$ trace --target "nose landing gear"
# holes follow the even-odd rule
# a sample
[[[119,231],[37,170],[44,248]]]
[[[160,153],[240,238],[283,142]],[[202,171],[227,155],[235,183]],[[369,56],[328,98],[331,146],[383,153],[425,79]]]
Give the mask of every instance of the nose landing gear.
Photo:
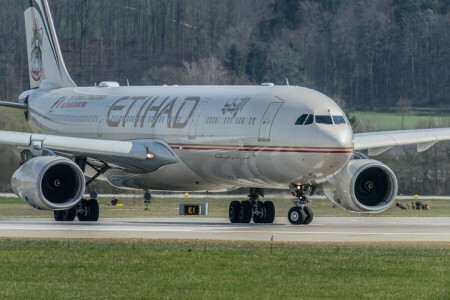
[[[273,223],[275,216],[275,207],[272,201],[266,201],[264,202],[260,200],[260,197],[264,197],[264,189],[250,189],[249,200],[240,202],[236,201],[231,202],[229,209],[229,218],[232,223],[250,223],[251,219],[253,219],[254,223]]]
[[[310,194],[313,194],[315,189],[314,186],[312,189],[310,186],[298,185],[291,185],[290,187],[292,194],[297,198],[292,201],[294,205],[289,211],[288,216],[289,222],[294,225],[307,225],[311,223],[313,219],[313,212],[311,208],[304,205],[311,202],[305,194],[305,191],[311,189]]]

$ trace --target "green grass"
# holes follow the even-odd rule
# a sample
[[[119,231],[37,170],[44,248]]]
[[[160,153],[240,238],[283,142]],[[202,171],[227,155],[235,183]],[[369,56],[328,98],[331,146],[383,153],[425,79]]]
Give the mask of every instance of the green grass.
[[[391,113],[369,112],[351,112],[350,116],[356,116],[356,117],[369,123],[374,129],[382,131],[389,130],[402,130],[402,115],[399,113]],[[449,115],[427,115],[409,114],[405,114],[404,123],[404,129],[418,129],[421,123],[431,122],[429,121],[432,120],[436,126],[447,126],[444,124],[448,124],[449,120]]]
[[[0,244],[0,299],[233,299],[388,299],[448,299],[449,292],[450,243],[407,244],[308,244],[253,242],[141,241],[122,240],[37,240],[1,239]]]
[[[111,198],[103,198],[99,199],[101,218],[152,217],[178,217],[179,209],[179,203],[209,203],[209,213],[208,217],[228,217],[228,208],[231,201],[236,200],[242,201],[246,197],[233,199],[201,198],[197,199],[193,198],[159,198],[155,196],[149,210],[145,211],[145,205],[142,198],[121,198],[120,201],[124,206],[120,207],[110,205]],[[368,217],[450,217],[450,200],[439,200],[435,199],[422,201],[430,205],[430,210],[425,211],[411,210],[402,210],[394,206],[380,214],[364,215]],[[0,198],[0,218],[37,217],[52,218],[54,214],[50,211],[41,211],[35,210],[23,201],[17,198]],[[313,209],[315,216],[322,217],[354,217],[355,213],[350,213],[338,207],[334,207],[330,201],[325,199],[314,199],[309,206]],[[277,217],[286,217],[289,210],[292,206],[292,202],[288,199],[282,199],[270,197],[265,200],[272,200],[275,204]],[[406,204],[410,204],[412,200],[399,200],[399,202]],[[356,216],[364,216],[359,214]]]

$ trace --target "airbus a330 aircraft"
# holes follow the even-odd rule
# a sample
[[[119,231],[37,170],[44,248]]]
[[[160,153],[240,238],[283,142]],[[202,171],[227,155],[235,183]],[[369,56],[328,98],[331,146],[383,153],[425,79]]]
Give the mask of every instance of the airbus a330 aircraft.
[[[418,151],[425,151],[439,141],[450,140],[450,129],[437,129],[354,134],[343,112],[333,100],[314,90],[299,87],[264,84],[260,86],[180,86],[120,87],[116,82],[103,82],[95,87],[77,87],[67,72],[46,0],[28,0],[25,9],[25,16],[31,89],[20,96],[19,103],[1,102],[1,105],[24,110],[26,119],[35,134],[0,131],[0,144],[15,146],[21,153],[21,166],[12,177],[12,188],[17,195],[34,208],[53,211],[56,221],[73,221],[77,215],[79,221],[97,221],[99,216],[99,208],[96,199],[83,199],[87,185],[96,179],[105,180],[115,186],[128,189],[176,191],[224,191],[244,187],[249,188],[249,199],[241,202],[233,201],[229,208],[229,219],[234,223],[273,223],[275,215],[275,206],[271,201],[262,201],[265,188],[278,189],[289,189],[295,198],[293,207],[287,216],[292,224],[309,224],[313,218],[313,211],[306,205],[320,184],[326,196],[338,206],[353,212],[382,212],[392,205],[397,193],[397,178],[390,168],[355,151],[368,150],[369,155],[378,155],[394,146],[416,143]]]

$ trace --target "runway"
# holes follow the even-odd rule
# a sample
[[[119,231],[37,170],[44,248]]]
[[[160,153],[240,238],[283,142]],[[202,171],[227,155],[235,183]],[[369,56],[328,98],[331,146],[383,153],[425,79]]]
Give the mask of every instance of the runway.
[[[276,241],[309,242],[356,242],[379,241],[433,241],[450,242],[450,218],[408,218],[360,217],[351,218],[339,217],[316,217],[311,225],[305,226],[291,226],[285,218],[277,218],[274,224],[230,224],[227,219],[209,218],[197,218],[193,219],[185,218],[119,219],[103,219],[96,223],[84,222],[58,223],[50,219],[0,219],[0,237],[59,238],[112,238],[177,239],[230,240],[269,241],[273,234]]]

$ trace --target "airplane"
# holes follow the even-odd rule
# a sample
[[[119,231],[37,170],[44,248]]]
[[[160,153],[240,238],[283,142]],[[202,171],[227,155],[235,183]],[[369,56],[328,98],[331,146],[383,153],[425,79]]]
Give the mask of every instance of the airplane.
[[[2,101],[0,105],[24,111],[26,120],[34,133],[0,131],[0,144],[12,146],[20,152],[21,165],[11,178],[11,186],[17,196],[36,209],[53,211],[55,221],[98,221],[99,207],[95,191],[88,200],[83,197],[88,186],[95,180],[103,180],[118,188],[144,190],[148,199],[151,191],[213,192],[249,188],[248,200],[230,202],[229,218],[232,223],[274,223],[275,207],[272,201],[263,201],[265,189],[289,189],[295,199],[287,217],[292,225],[311,224],[314,213],[308,205],[320,186],[326,197],[338,206],[349,211],[363,213],[379,213],[390,207],[396,199],[398,183],[394,173],[388,166],[361,153],[367,150],[369,156],[376,156],[395,146],[415,144],[419,152],[425,151],[438,142],[450,140],[450,128],[382,132],[354,134],[342,109],[330,98],[314,90],[295,86],[278,86],[268,83],[257,86],[176,86],[122,87],[116,82],[105,81],[94,87],[77,87],[66,69],[47,0],[29,0],[24,10],[30,82],[30,90],[23,92],[16,103]]]

